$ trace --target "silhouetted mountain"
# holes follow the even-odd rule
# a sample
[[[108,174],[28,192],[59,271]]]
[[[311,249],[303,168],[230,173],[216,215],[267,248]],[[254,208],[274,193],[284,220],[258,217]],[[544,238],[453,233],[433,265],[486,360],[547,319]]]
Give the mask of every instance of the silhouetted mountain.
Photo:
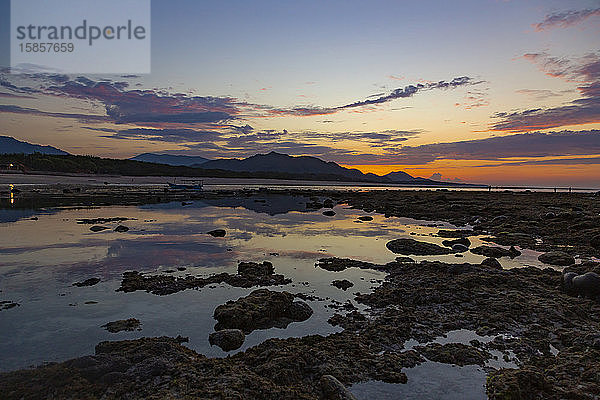
[[[0,136],[0,154],[16,154],[20,153],[27,154],[32,154],[37,152],[43,154],[62,155],[66,155],[70,153],[68,153],[57,148],[50,146],[46,146],[28,143],[29,142],[20,141],[12,137],[6,136]]]
[[[415,178],[410,175],[409,174],[402,171],[398,171],[396,172],[392,172],[382,176],[389,179],[394,182],[409,182],[413,181],[418,178]]]
[[[383,177],[373,174],[364,174],[356,169],[345,168],[333,162],[327,162],[315,157],[305,156],[300,156],[296,157],[275,152],[271,152],[267,154],[258,154],[245,159],[222,159],[209,161],[198,166],[204,169],[215,169],[240,172],[271,172],[304,175],[317,175],[337,177],[355,181],[390,182],[388,178]]]
[[[175,155],[164,154],[148,153],[144,153],[130,158],[131,160],[140,161],[170,165],[177,166],[191,166],[193,165],[198,166],[210,160],[202,157],[197,156]]]

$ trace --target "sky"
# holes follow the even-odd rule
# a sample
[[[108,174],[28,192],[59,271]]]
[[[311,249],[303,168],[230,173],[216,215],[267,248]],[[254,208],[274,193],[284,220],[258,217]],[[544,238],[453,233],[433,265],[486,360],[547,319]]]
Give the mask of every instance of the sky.
[[[402,170],[414,176],[497,185],[524,185],[600,187],[600,1],[511,1],[489,0],[457,1],[220,1],[151,1],[151,74],[9,74],[6,43],[0,43],[2,58],[0,77],[0,134],[37,144],[52,145],[72,153],[124,159],[143,152],[183,154],[216,158],[240,158],[273,151],[294,155],[308,155],[378,174]],[[0,35],[9,36],[5,12]],[[0,0],[0,9],[7,9],[7,0]]]

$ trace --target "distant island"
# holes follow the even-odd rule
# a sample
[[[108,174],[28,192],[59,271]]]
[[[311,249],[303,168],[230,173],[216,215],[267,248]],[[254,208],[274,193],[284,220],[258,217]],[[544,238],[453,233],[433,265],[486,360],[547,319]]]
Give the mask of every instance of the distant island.
[[[73,155],[51,146],[42,146],[19,141],[11,137],[0,136],[0,170],[11,172],[34,173],[38,172],[51,173],[71,173],[134,176],[165,176],[272,179],[351,182],[428,186],[468,186],[479,187],[483,185],[438,181],[412,176],[402,171],[392,172],[383,176],[343,167],[334,162],[327,162],[315,157],[305,156],[291,156],[273,151],[267,154],[259,154],[243,159],[221,159],[211,160],[196,156],[144,153],[128,159],[103,158],[94,156]]]

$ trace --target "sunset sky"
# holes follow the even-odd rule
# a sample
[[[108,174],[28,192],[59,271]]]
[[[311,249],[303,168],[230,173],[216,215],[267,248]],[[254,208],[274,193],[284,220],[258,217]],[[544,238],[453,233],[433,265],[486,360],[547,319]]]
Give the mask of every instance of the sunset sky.
[[[147,75],[10,75],[5,60],[0,77],[0,134],[39,144],[49,144],[71,153],[123,158],[146,152],[196,155],[211,158],[244,157],[273,150],[292,155],[309,155],[379,174],[401,170],[416,176],[494,184],[600,187],[600,1],[516,1],[484,0],[460,1],[152,1],[152,73]],[[5,11],[0,34],[8,35]],[[0,0],[0,8],[6,11],[9,2]],[[5,54],[8,50],[5,42],[0,49]]]

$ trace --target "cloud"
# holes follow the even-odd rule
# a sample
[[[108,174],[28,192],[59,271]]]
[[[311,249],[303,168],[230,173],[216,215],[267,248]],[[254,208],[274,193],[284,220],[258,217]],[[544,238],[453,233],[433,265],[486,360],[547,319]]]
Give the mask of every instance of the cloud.
[[[454,160],[500,160],[517,157],[526,158],[540,157],[596,155],[600,154],[600,130],[589,130],[587,131],[565,131],[545,133],[541,132],[532,132],[456,142],[427,144],[418,146],[407,146],[382,148],[382,154],[372,154],[364,153],[338,160],[343,163],[356,165],[365,164],[424,164],[439,160],[449,159]]]
[[[521,111],[496,113],[492,117],[498,119],[498,122],[493,123],[490,129],[495,131],[524,132],[573,125],[579,125],[600,122],[600,57],[593,53],[586,55],[575,62],[562,58],[552,57],[545,53],[529,53],[522,57],[537,64],[547,75],[564,79],[570,82],[577,82],[581,97],[565,105],[546,109],[537,108]]]
[[[550,28],[559,27],[566,28],[582,22],[592,16],[600,16],[600,8],[594,8],[596,9],[571,10],[550,14],[546,16],[542,22],[533,25],[534,29],[539,32]]]
[[[344,109],[384,103],[395,99],[411,97],[419,91],[435,89],[452,89],[461,86],[477,84],[482,82],[473,82],[472,78],[464,76],[462,77],[455,78],[448,82],[444,81],[423,83],[419,83],[415,85],[410,85],[393,90],[390,94],[370,99],[359,101],[336,108],[338,109]]]
[[[530,160],[511,162],[504,162],[500,163],[486,164],[471,166],[471,168],[481,168],[492,167],[513,166],[536,165],[545,165],[543,166],[552,165],[600,165],[600,156],[598,157],[585,157],[563,158],[559,158],[539,160]]]
[[[85,114],[71,113],[65,113],[47,112],[31,108],[22,107],[14,105],[0,105],[0,112],[31,115],[45,117],[67,118],[71,119],[77,119],[83,122],[108,122],[109,120],[106,116],[98,115]]]

